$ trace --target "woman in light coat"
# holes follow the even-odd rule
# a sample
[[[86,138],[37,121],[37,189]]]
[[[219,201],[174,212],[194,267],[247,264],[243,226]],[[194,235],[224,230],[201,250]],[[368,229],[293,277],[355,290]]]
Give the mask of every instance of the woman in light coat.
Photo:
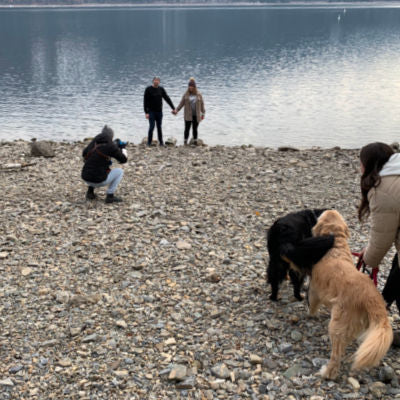
[[[398,253],[400,249],[400,154],[396,152],[387,144],[376,142],[363,147],[360,152],[361,172],[361,191],[362,197],[358,212],[360,222],[366,217],[370,216],[371,228],[367,247],[362,252],[364,261],[370,268],[377,268],[393,244],[394,244]],[[389,307],[395,300],[400,312],[400,271],[397,253],[392,264],[392,268],[382,293]],[[400,346],[400,335],[398,331],[395,335],[393,345]]]
[[[184,118],[185,122],[184,139],[184,144],[187,145],[190,131],[190,127],[192,126],[193,138],[193,143],[197,146],[198,131],[198,127],[199,123],[203,120],[205,116],[205,112],[204,103],[201,93],[197,90],[196,83],[194,78],[190,78],[188,85],[188,89],[182,97],[182,99],[178,106],[173,112],[176,115],[184,106]]]

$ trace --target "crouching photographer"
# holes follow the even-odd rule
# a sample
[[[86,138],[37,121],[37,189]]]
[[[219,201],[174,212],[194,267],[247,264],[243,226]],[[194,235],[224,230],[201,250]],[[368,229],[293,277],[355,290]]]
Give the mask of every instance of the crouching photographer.
[[[83,151],[83,156],[85,161],[81,175],[82,178],[88,186],[88,190],[86,195],[86,199],[91,200],[97,199],[93,189],[100,187],[107,186],[105,203],[121,202],[123,200],[113,195],[123,176],[123,168],[110,168],[112,163],[111,158],[114,158],[121,163],[127,163],[127,158],[126,143],[118,139],[113,141],[114,131],[106,125],[100,134],[95,137],[91,142]]]

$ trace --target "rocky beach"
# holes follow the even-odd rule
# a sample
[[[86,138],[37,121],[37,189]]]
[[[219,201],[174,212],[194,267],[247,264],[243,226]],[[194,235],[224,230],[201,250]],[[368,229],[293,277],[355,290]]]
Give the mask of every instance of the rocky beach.
[[[32,157],[29,141],[0,142],[1,223],[0,228],[0,399],[172,399],[258,399],[262,400],[387,399],[400,398],[400,367],[399,350],[392,348],[378,367],[365,372],[349,373],[350,355],[354,352],[355,344],[349,347],[337,381],[322,381],[316,373],[331,355],[328,331],[329,313],[324,309],[314,318],[308,317],[306,302],[295,302],[290,282],[281,285],[279,302],[270,302],[265,277],[268,254],[266,250],[266,231],[275,219],[287,213],[305,208],[333,207],[342,213],[351,231],[350,247],[356,252],[367,244],[369,225],[357,222],[356,211],[360,196],[358,150],[312,148],[308,150],[215,146],[152,148],[128,144],[129,162],[122,166],[125,174],[116,194],[125,200],[120,204],[104,204],[105,189],[97,189],[98,201],[85,201],[86,186],[80,178],[83,143],[49,143],[55,157]],[[391,266],[393,250],[385,258],[379,274],[379,288],[383,286]],[[394,304],[390,312],[393,328],[400,329],[398,310]]]

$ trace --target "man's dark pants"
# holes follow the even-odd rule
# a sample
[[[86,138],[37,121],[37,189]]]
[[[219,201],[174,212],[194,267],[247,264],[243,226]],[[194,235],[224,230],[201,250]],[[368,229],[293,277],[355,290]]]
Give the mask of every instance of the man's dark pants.
[[[158,112],[150,111],[149,114],[149,123],[148,140],[147,144],[151,146],[153,135],[153,133],[155,125],[157,125],[157,129],[158,139],[159,145],[163,145],[162,126],[162,122],[163,114],[162,112]]]

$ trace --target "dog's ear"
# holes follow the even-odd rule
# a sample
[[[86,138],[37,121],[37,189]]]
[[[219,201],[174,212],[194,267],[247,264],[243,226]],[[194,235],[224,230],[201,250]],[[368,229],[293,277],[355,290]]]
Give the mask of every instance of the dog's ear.
[[[313,229],[312,227],[312,232],[313,236],[319,236],[321,235],[321,231],[323,227],[323,223],[322,225],[319,220],[316,225],[314,225]]]
[[[344,225],[344,232],[346,239],[349,239],[350,237],[350,231],[347,225]]]

